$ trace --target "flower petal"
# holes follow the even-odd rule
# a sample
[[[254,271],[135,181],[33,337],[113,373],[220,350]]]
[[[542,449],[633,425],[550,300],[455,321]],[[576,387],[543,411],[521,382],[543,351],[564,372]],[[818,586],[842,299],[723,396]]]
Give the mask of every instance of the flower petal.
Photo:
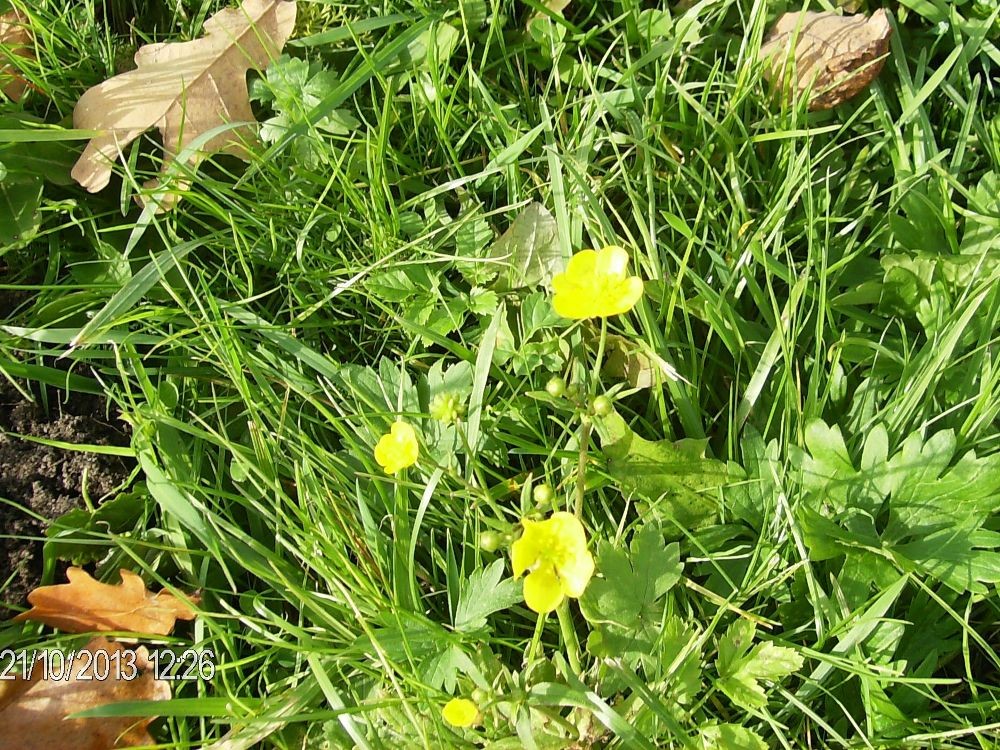
[[[627,312],[637,303],[642,294],[643,285],[640,278],[628,275],[629,254],[624,248],[617,246],[608,246],[599,251],[585,250],[573,255],[564,272],[555,276],[551,283],[553,307],[560,316],[572,319],[584,319],[598,317],[609,317]]]
[[[540,533],[537,528],[540,524],[529,519],[522,519],[524,531],[521,537],[512,544],[511,551],[513,573],[515,577],[520,576],[522,572],[536,565],[543,551],[543,546]]]
[[[568,558],[557,566],[557,572],[561,580],[564,593],[570,597],[580,597],[584,592],[595,570],[594,558],[588,550]]]
[[[419,446],[415,430],[410,424],[398,420],[392,426],[389,433],[382,436],[375,447],[374,456],[379,465],[390,475],[416,463],[419,452]]]
[[[477,723],[480,719],[480,714],[478,708],[474,702],[468,699],[462,698],[452,698],[442,709],[442,716],[446,722],[455,727],[470,727]]]
[[[555,294],[552,299],[553,307],[558,314],[563,317],[578,320],[595,317],[594,296],[593,290],[584,289],[576,285],[574,288]]]
[[[558,540],[560,545],[575,554],[586,550],[586,533],[581,521],[572,513],[564,511],[554,512],[546,522],[549,533]]]
[[[603,316],[622,314],[632,309],[642,296],[644,287],[642,279],[636,277],[628,277],[616,286],[607,303],[606,311]]]
[[[379,465],[388,473],[392,474],[399,470],[394,459],[394,452],[390,436],[383,436],[376,445],[374,451],[374,456]]]
[[[572,278],[584,278],[593,276],[597,271],[599,254],[596,250],[589,249],[578,252],[571,257],[567,265],[564,273]]]
[[[611,276],[621,278],[625,277],[629,260],[629,254],[625,249],[617,246],[608,246],[599,251],[597,255],[594,272],[598,275]]]
[[[547,565],[534,570],[525,578],[523,590],[525,601],[529,608],[540,614],[553,611],[562,603],[564,596],[562,585],[552,566]]]

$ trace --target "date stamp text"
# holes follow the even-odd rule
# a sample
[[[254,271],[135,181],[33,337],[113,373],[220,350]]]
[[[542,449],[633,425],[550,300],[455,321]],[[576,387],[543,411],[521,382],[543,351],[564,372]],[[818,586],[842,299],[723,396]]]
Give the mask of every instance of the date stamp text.
[[[42,649],[34,650],[0,649],[0,681],[26,680],[59,681],[131,681],[150,671],[154,679],[173,681],[212,680],[216,671],[215,653],[209,649],[186,649],[178,651],[165,648],[149,649],[142,659],[134,649],[82,649],[76,650]]]

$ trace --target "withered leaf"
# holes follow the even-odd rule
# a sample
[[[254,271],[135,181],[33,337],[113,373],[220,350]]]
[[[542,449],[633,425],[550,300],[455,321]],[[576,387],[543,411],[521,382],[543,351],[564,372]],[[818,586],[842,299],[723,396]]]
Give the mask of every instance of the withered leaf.
[[[489,256],[505,264],[505,269],[494,284],[498,290],[503,291],[549,283],[552,277],[562,270],[567,261],[562,252],[558,239],[557,223],[548,210],[540,203],[535,202],[528,205],[515,219],[508,229],[498,238],[489,251]]]
[[[68,584],[38,587],[27,596],[33,608],[16,616],[13,621],[35,620],[67,632],[110,631],[129,631],[146,634],[167,635],[172,631],[176,619],[191,620],[197,615],[192,606],[195,600],[185,601],[164,590],[154,594],[148,591],[139,576],[124,569],[120,571],[122,584],[112,585],[97,582],[84,569],[72,567],[67,570]]]
[[[543,0],[542,5],[547,9],[553,13],[561,15],[565,9],[570,4],[570,0]],[[543,11],[536,11],[528,19],[527,26],[530,30],[531,25],[535,20],[549,17]]]
[[[801,95],[811,90],[809,110],[830,109],[858,94],[878,76],[886,60],[892,29],[885,10],[880,8],[870,18],[863,15],[840,16],[830,12],[809,12],[787,13],[781,16],[761,47],[760,60],[765,61],[764,76],[780,89],[784,89],[784,72],[791,44],[795,45],[791,63],[795,92]]]
[[[0,48],[5,48],[0,51],[0,91],[14,101],[19,101],[23,95],[28,85],[27,81],[18,74],[16,67],[13,63],[4,63],[4,57],[8,59],[12,56],[18,56],[30,59],[34,57],[31,50],[32,36],[26,20],[16,9],[0,14]]]
[[[78,651],[75,658],[50,656],[47,668],[41,658],[35,662],[28,680],[17,674],[12,681],[0,681],[0,747],[22,750],[106,750],[151,745],[154,741],[146,729],[153,718],[121,717],[66,719],[68,715],[100,706],[125,701],[168,700],[170,696],[169,682],[154,679],[145,648],[129,649],[121,644],[99,637],[89,641],[81,651],[90,656],[84,658]]]
[[[684,380],[669,363],[652,351],[642,341],[633,341],[621,336],[611,334],[606,337],[606,358],[603,370],[604,374],[612,378],[621,379],[628,383],[632,388],[643,389],[662,384],[666,380]]]
[[[296,3],[282,0],[245,0],[240,8],[221,10],[204,23],[205,36],[190,42],[151,44],[140,47],[135,56],[137,69],[114,77],[86,91],[74,108],[74,127],[104,131],[89,142],[73,170],[73,178],[92,193],[109,184],[112,164],[124,147],[152,126],[161,130],[165,155],[161,169],[162,176],[181,150],[212,129],[231,123],[243,123],[213,136],[199,146],[194,162],[213,151],[249,159],[249,147],[257,142],[246,80],[247,70],[264,68],[277,57],[294,28]],[[161,208],[170,208],[170,200],[161,203]],[[146,187],[156,187],[155,179]]]

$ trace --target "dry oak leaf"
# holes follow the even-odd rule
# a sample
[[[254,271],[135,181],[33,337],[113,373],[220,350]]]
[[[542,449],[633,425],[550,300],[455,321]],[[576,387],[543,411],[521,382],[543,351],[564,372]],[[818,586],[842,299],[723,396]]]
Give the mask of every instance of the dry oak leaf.
[[[783,89],[783,73],[791,44],[795,44],[792,62],[796,93],[802,94],[812,89],[809,110],[830,109],[858,94],[878,76],[886,60],[892,29],[885,10],[880,8],[870,18],[863,15],[841,16],[828,12],[810,12],[787,13],[780,17],[761,48],[759,59],[765,62],[764,77]]]
[[[297,4],[280,0],[245,0],[240,8],[222,10],[204,22],[205,36],[189,42],[143,45],[135,55],[136,70],[126,72],[87,90],[78,102],[74,110],[74,128],[99,130],[103,133],[91,139],[72,171],[73,178],[92,193],[101,190],[110,182],[112,165],[125,146],[154,125],[161,131],[165,155],[160,170],[161,177],[181,150],[208,130],[230,123],[243,123],[208,139],[198,150],[191,168],[207,153],[219,152],[249,159],[249,147],[257,143],[254,118],[250,106],[246,78],[248,69],[263,69],[277,57],[293,30]],[[157,187],[156,179],[145,186]]]
[[[13,680],[0,682],[0,747],[21,750],[103,750],[151,745],[155,742],[146,729],[153,717],[121,717],[66,719],[67,715],[104,705],[125,701],[170,700],[169,682],[154,679],[145,647],[130,650],[121,644],[97,636],[87,643],[72,661],[52,659],[47,670],[40,658],[33,666],[28,680],[16,674]],[[65,668],[67,672],[65,678],[55,672]],[[83,659],[81,652],[90,655]]]
[[[0,14],[0,47],[5,48],[0,51],[0,60],[6,57],[18,56],[29,59],[34,57],[31,49],[32,35],[24,17],[16,9]],[[28,82],[17,73],[16,66],[12,63],[0,65],[0,91],[13,101],[19,101],[28,86]]]
[[[167,635],[172,631],[176,619],[191,620],[197,615],[192,606],[198,599],[192,596],[187,602],[164,590],[154,594],[148,591],[139,576],[125,569],[121,570],[122,583],[117,585],[105,584],[97,581],[81,568],[70,567],[67,572],[69,583],[39,587],[26,597],[33,608],[14,617],[13,621],[35,620],[67,632],[112,631],[127,631],[156,635]]]

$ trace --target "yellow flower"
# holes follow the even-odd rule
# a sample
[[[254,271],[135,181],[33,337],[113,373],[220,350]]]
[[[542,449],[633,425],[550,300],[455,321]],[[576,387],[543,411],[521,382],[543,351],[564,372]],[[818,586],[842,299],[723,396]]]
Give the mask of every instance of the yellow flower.
[[[375,459],[387,474],[394,474],[402,469],[412,465],[417,461],[418,453],[418,443],[415,431],[411,425],[402,421],[397,421],[392,426],[390,432],[382,436],[374,450]]]
[[[552,278],[553,305],[557,313],[565,318],[578,319],[612,316],[629,312],[643,294],[643,283],[640,278],[627,275],[628,253],[622,247],[610,246],[597,251],[585,250],[573,255],[564,272]]]
[[[480,718],[478,707],[473,701],[463,698],[453,698],[442,708],[442,716],[446,722],[455,727],[470,727],[479,722]]]
[[[539,613],[551,612],[561,604],[565,597],[581,597],[595,569],[593,557],[586,547],[586,535],[582,524],[573,514],[566,512],[555,512],[548,519],[538,522],[522,518],[524,533],[512,546],[512,564],[515,577],[530,569],[524,583],[524,596],[528,607]]]

